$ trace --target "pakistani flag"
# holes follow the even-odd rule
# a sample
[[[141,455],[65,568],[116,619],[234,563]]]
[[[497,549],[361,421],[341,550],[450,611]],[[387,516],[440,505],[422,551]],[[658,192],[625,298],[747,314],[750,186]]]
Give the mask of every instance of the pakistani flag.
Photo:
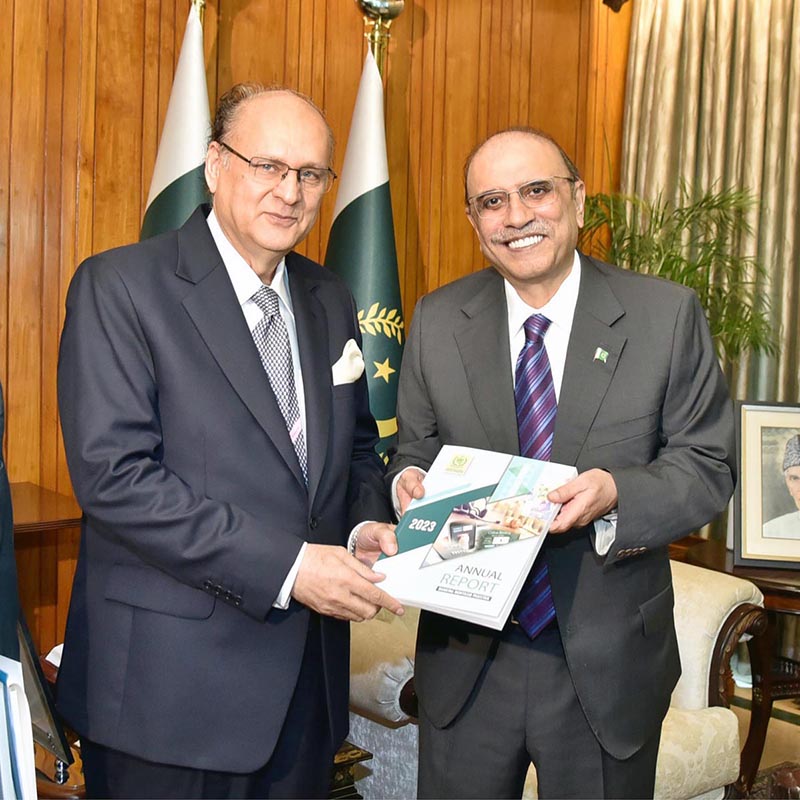
[[[356,300],[369,388],[371,411],[377,422],[380,437],[379,452],[385,459],[388,447],[393,443],[397,430],[396,408],[397,386],[405,334],[399,285],[385,139],[383,93],[383,85],[374,57],[368,53],[364,67],[354,110],[326,256],[325,264],[346,280]]]
[[[194,1],[190,10],[155,164],[140,238],[144,239],[166,231],[179,228],[199,205],[208,199],[204,176],[204,162],[211,128],[204,58],[202,24]]]

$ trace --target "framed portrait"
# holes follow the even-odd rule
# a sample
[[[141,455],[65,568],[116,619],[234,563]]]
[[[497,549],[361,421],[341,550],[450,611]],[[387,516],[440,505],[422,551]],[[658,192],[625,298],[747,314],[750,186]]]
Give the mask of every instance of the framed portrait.
[[[734,507],[734,565],[800,569],[800,406],[765,402],[737,402],[736,411],[739,478],[736,489]]]

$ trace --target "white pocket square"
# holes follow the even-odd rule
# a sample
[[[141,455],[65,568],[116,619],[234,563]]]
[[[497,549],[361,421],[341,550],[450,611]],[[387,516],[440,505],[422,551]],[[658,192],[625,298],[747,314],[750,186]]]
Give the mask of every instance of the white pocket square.
[[[338,361],[332,365],[332,377],[334,386],[344,384],[352,383],[358,380],[364,371],[365,366],[362,354],[355,340],[350,338],[344,345],[342,354]]]

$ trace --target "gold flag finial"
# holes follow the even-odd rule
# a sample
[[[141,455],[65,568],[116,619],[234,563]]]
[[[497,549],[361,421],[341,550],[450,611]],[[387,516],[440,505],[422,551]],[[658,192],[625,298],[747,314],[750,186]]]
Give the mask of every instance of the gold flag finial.
[[[202,25],[204,18],[204,11],[206,0],[191,0],[191,4],[195,7],[198,13]]]
[[[364,17],[364,22],[366,29],[365,36],[368,40],[370,49],[374,57],[380,73],[383,77],[386,49],[390,35],[389,30],[393,20],[404,10],[405,0],[355,0]]]

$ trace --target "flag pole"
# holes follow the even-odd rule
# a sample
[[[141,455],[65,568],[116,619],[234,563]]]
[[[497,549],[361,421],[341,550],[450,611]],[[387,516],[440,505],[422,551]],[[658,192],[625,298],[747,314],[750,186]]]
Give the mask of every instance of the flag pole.
[[[201,24],[204,22],[204,12],[206,0],[191,0],[191,4],[196,8]]]
[[[380,75],[384,77],[384,69],[387,47],[390,34],[389,30],[394,19],[404,10],[405,0],[355,0],[363,15],[365,30],[365,37],[368,41],[370,50],[376,62]]]

